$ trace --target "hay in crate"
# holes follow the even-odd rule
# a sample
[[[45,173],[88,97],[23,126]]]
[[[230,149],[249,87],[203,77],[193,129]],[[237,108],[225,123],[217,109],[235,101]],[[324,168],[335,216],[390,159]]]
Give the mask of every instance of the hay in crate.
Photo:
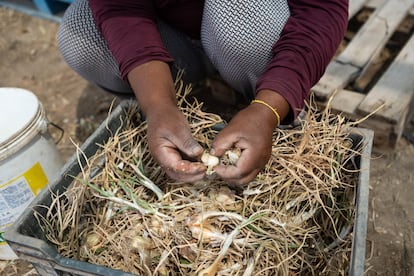
[[[321,114],[309,108],[306,118],[297,129],[274,130],[272,155],[265,169],[241,191],[233,189],[218,179],[210,179],[196,183],[178,183],[170,180],[149,154],[146,138],[146,123],[140,120],[138,107],[131,106],[121,128],[113,131],[113,135],[88,162],[81,175],[75,178],[71,186],[63,194],[55,195],[46,215],[37,217],[48,240],[55,245],[61,255],[71,258],[140,275],[299,275],[346,274],[351,252],[351,235],[355,210],[354,199],[358,173],[354,159],[360,154],[350,137],[350,125],[342,117],[325,112]],[[196,101],[190,103],[185,99],[190,89],[180,86],[179,106],[190,122],[194,137],[207,149],[217,132],[213,127],[224,123],[218,115],[202,112],[202,105]]]

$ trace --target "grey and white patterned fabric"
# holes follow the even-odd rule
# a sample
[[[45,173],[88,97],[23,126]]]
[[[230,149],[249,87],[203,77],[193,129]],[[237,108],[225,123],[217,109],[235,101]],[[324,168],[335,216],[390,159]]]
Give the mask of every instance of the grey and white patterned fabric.
[[[222,77],[237,91],[241,92],[248,98],[252,98],[257,79],[264,71],[266,66],[272,58],[272,47],[279,38],[281,32],[290,14],[287,0],[206,0],[204,8],[201,35],[202,44],[205,50],[207,55]]]
[[[122,80],[117,64],[106,44],[96,27],[87,0],[79,0],[72,3],[65,12],[64,16],[58,30],[57,37],[59,49],[63,58],[70,67],[84,78],[100,86],[112,91],[122,93],[133,93],[128,84]]]
[[[271,51],[273,44],[277,41],[284,26],[290,14],[287,0],[206,0],[203,15],[201,35],[201,42],[192,40],[185,35],[173,29],[162,22],[158,22],[159,31],[166,47],[175,60],[173,74],[179,69],[184,70],[186,81],[198,81],[217,70],[225,81],[229,83],[235,90],[243,93],[245,97],[252,98],[255,85],[259,75],[263,72],[271,57]],[[121,79],[117,63],[108,48],[95,25],[92,16],[87,0],[76,0],[67,9],[58,30],[58,45],[64,59],[70,67],[86,79],[108,90],[120,93],[132,93],[131,89],[126,82]]]

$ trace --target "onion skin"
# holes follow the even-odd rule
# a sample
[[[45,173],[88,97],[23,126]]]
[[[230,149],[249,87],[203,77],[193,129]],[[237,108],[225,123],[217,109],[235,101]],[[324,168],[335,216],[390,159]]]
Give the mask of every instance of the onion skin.
[[[202,155],[201,158],[202,163],[207,167],[206,175],[210,175],[214,174],[214,167],[218,165],[220,162],[219,158],[210,154],[209,153],[205,151]]]

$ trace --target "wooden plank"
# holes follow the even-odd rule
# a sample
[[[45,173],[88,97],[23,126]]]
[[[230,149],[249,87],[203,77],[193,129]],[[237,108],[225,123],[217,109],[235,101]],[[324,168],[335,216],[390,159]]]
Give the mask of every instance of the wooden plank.
[[[317,102],[319,108],[322,110],[329,107],[333,114],[341,114],[347,118],[356,122],[361,121],[357,126],[371,129],[375,131],[374,144],[377,151],[386,152],[393,150],[402,136],[405,124],[403,120],[397,123],[391,123],[382,119],[374,114],[361,114],[358,110],[359,105],[366,97],[366,95],[358,92],[343,89],[335,92],[328,101],[321,102]],[[401,117],[407,117],[407,112],[402,112]]]
[[[380,106],[385,105],[376,116],[393,123],[401,123],[403,114],[407,111],[414,93],[414,35],[413,35],[388,69],[371,90],[358,107],[358,111],[364,114],[368,114],[371,113]]]
[[[327,99],[335,90],[344,88],[344,86],[356,77],[355,72],[359,70],[361,74],[370,62],[375,59],[384,47],[388,40],[400,23],[406,16],[410,7],[414,4],[414,0],[394,0],[392,1],[385,1],[383,5],[376,10],[358,32],[345,49],[335,60],[335,64],[328,67],[324,75],[316,85],[312,89],[316,96],[321,99]],[[354,66],[356,69],[350,70],[350,66]]]
[[[358,67],[363,68],[378,54],[385,45],[402,20],[404,19],[407,14],[410,7],[414,4],[414,0],[394,0],[392,1],[387,1],[383,6],[376,10],[372,16],[367,21],[357,33],[349,44],[337,59],[339,62],[351,64]]]
[[[395,133],[395,126],[390,124],[383,121],[377,120],[374,118],[370,118],[357,125],[360,127],[374,130],[374,147],[376,151],[381,152],[388,152],[391,150],[395,149],[396,144],[399,139]]]
[[[393,0],[369,0],[366,2],[366,6],[370,8],[374,8],[374,9],[379,7],[383,5],[385,1],[395,1]]]
[[[374,116],[369,116],[364,119],[364,115],[358,114],[357,109],[358,106],[366,96],[365,94],[343,89],[338,91],[333,94],[328,102],[317,102],[319,109],[323,110],[329,106],[332,113],[337,114],[341,114],[348,119],[358,122],[358,127],[361,127],[371,129],[375,132],[374,141],[374,146],[377,152],[388,152],[394,149],[398,141],[401,137],[402,133],[401,125],[392,124],[383,120],[379,119]]]
[[[360,11],[362,7],[366,4],[367,0],[350,0],[349,3],[349,9],[348,7],[349,13],[348,18],[352,18],[356,13]]]
[[[315,95],[317,99],[322,101],[327,100],[334,91],[339,88],[342,88],[348,84],[351,80],[357,76],[360,71],[360,69],[356,67],[349,64],[342,64],[334,60],[327,66],[326,72],[320,80],[312,89],[312,91]]]
[[[336,92],[332,95],[330,106],[332,110],[343,113],[352,119],[358,119],[355,115],[358,107],[365,97],[365,95],[361,93],[356,92],[343,89]]]

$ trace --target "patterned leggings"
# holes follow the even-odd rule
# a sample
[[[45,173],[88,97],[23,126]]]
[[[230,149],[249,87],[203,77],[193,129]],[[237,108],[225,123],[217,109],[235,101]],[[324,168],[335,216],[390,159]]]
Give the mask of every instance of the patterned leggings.
[[[175,61],[173,69],[174,74],[180,69],[184,70],[184,78],[188,81],[198,81],[217,71],[225,81],[247,98],[252,98],[257,79],[264,71],[272,56],[272,47],[277,40],[290,14],[287,0],[205,0],[201,32],[201,41],[195,41],[161,21],[157,23],[162,40]],[[132,93],[131,89],[127,83],[121,79],[117,63],[110,52],[104,40],[95,26],[87,0],[75,0],[66,11],[58,30],[58,43],[62,56],[69,66],[84,78],[106,89],[120,93]]]

